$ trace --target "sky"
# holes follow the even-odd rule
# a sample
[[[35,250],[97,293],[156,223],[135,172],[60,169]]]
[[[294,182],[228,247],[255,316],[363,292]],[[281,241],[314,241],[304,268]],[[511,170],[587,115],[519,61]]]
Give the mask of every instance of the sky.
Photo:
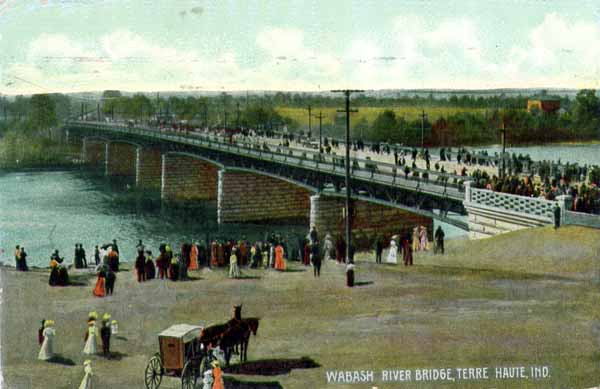
[[[257,90],[324,91],[341,88],[378,89],[480,89],[503,88],[600,88],[600,2],[596,0],[291,0],[217,0],[0,0],[0,93],[11,95],[51,92],[101,91],[108,89],[135,91],[231,91]]]

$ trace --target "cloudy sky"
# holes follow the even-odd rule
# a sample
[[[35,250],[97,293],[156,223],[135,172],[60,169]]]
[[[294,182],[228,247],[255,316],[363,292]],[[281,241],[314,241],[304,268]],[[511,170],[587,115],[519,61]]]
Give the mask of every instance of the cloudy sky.
[[[0,92],[5,94],[84,91],[114,89],[134,91],[179,90],[297,90],[314,91],[348,87],[369,89],[414,88],[464,88],[533,87],[600,88],[600,2],[596,0],[330,0],[217,0],[0,0]]]

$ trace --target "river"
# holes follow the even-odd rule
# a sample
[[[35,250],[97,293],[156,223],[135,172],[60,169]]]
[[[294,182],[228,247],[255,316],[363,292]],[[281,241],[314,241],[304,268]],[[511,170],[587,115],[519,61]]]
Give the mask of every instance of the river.
[[[139,238],[156,256],[160,242],[170,242],[174,249],[184,241],[205,241],[207,234],[211,237],[240,239],[243,235],[252,241],[263,239],[268,232],[275,232],[289,237],[288,241],[299,234],[307,234],[308,225],[276,225],[236,224],[216,225],[216,207],[208,205],[198,211],[184,213],[171,210],[161,210],[160,206],[142,209],[134,203],[122,201],[125,196],[122,190],[117,190],[104,179],[99,179],[80,171],[44,171],[42,172],[12,173],[0,174],[0,262],[14,264],[14,249],[17,244],[25,247],[29,265],[47,266],[53,249],[57,248],[68,263],[72,262],[75,243],[82,243],[88,259],[93,261],[93,247],[116,239],[124,261],[133,261],[135,253],[135,247]]]
[[[578,144],[559,144],[532,146],[525,146],[507,147],[507,152],[524,155],[529,154],[534,161],[545,160],[552,160],[556,161],[560,159],[563,162],[568,162],[591,165],[600,165],[600,143]],[[492,155],[496,152],[500,153],[502,150],[502,145],[495,145],[491,146],[474,148],[478,150],[486,150]]]

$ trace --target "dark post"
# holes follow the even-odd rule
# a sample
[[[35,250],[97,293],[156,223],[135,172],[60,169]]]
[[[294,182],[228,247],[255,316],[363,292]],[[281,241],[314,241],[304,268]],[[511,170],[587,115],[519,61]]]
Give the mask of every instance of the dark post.
[[[309,130],[308,135],[310,139],[312,137],[311,120],[311,112],[312,108],[309,104],[308,106],[308,110],[309,126]]]
[[[84,120],[84,104],[82,101],[81,106],[81,120]]]
[[[424,153],[424,122],[427,117],[424,110],[423,109],[421,116],[421,152]]]
[[[239,101],[237,102],[236,103],[236,127],[239,128],[240,124],[240,105]]]
[[[97,103],[97,120],[100,121],[100,103]]]
[[[320,111],[319,114],[314,116],[319,119],[319,152],[321,152],[322,146],[322,117],[323,119],[322,111]]]
[[[345,182],[346,189],[345,208],[345,217],[346,253],[346,263],[351,263],[350,253],[351,247],[351,236],[350,203],[351,192],[350,183],[350,112],[358,112],[355,110],[350,110],[350,97],[351,93],[360,92],[364,92],[361,90],[332,90],[332,92],[340,92],[345,94],[345,108],[344,112],[346,113],[346,136],[345,145],[346,149]]]
[[[506,142],[506,131],[504,119],[503,118],[501,123],[502,143],[502,157],[501,178],[505,178],[505,162]]]

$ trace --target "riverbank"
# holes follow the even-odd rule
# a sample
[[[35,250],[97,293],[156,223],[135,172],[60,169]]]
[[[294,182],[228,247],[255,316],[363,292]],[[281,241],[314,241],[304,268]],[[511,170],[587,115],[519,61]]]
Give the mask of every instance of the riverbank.
[[[124,388],[142,387],[144,365],[158,349],[157,333],[175,323],[209,324],[227,321],[233,304],[243,303],[243,316],[261,317],[258,335],[250,339],[249,362],[240,374],[227,373],[229,388],[352,388],[361,387],[440,388],[441,382],[417,382],[381,383],[381,369],[491,367],[508,366],[549,366],[550,378],[468,380],[443,383],[444,387],[455,388],[501,387],[508,388],[589,387],[598,385],[599,368],[600,300],[600,231],[575,227],[554,230],[550,227],[519,231],[480,241],[448,241],[446,256],[417,253],[414,267],[374,264],[372,253],[357,256],[357,288],[345,288],[344,266],[328,261],[323,267],[321,279],[314,279],[312,269],[292,262],[287,272],[244,269],[245,279],[228,280],[225,269],[192,273],[193,281],[177,283],[155,280],[138,285],[131,270],[119,273],[114,296],[102,299],[92,297],[93,274],[81,281],[84,285],[53,289],[47,285],[47,272],[20,273],[0,268],[3,302],[0,317],[2,368],[7,388],[76,388],[83,374],[83,336],[88,311],[109,312],[119,323],[120,335],[112,340],[116,359],[91,358],[99,387]],[[63,364],[38,362],[37,329],[42,318],[56,320],[56,350],[64,359]],[[375,383],[366,385],[327,384],[326,372],[334,370],[374,370]],[[177,388],[177,381],[167,377],[160,388]],[[321,366],[306,369],[304,356]],[[248,383],[244,386],[234,386],[231,379]]]

